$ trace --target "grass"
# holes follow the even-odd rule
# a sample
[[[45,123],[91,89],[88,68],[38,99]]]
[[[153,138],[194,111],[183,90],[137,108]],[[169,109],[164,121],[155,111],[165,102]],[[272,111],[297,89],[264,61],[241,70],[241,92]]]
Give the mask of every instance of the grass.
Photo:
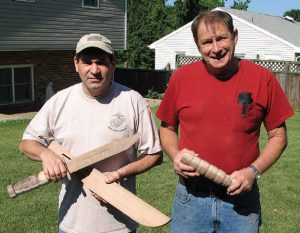
[[[28,232],[32,233],[51,232],[57,232],[57,203],[58,199],[59,183],[51,184],[44,186],[13,199],[9,198],[6,192],[6,186],[17,181],[21,178],[38,172],[41,168],[41,164],[37,162],[33,162],[20,154],[18,150],[18,146],[23,132],[29,121],[27,120],[0,122],[0,173],[1,177],[0,204],[1,208],[0,215],[0,232],[11,233]],[[299,183],[300,177],[300,160],[299,156],[300,146],[300,112],[296,110],[296,115],[287,122],[288,133],[289,137],[289,146],[280,159],[272,168],[263,175],[259,182],[260,187],[263,216],[263,223],[260,233],[296,233],[300,232],[300,203],[299,199],[300,187]],[[173,171],[172,165],[165,155],[162,165],[154,168],[147,172],[137,177],[137,185],[138,195],[143,199],[169,216],[171,216],[172,203],[176,181],[176,177]],[[163,227],[155,229],[148,228],[141,226],[138,231],[139,233],[156,232],[169,232],[169,224]],[[262,132],[261,145],[266,144],[266,133]]]
[[[22,134],[29,121],[27,120],[19,120],[17,121],[11,121],[0,123],[0,166],[1,188],[0,192],[1,198],[0,203],[1,207],[0,216],[0,232],[10,233],[29,232],[35,233],[48,232],[57,232],[57,228],[56,224],[57,220],[57,207],[59,184],[54,184],[48,185],[22,195],[14,199],[10,199],[6,191],[6,186],[9,184],[14,183],[24,177],[37,173],[41,168],[41,164],[37,162],[33,162],[20,154],[18,149],[18,145],[21,139]]]
[[[295,116],[287,121],[287,126],[289,143],[288,147],[279,160],[264,174],[260,181],[260,186],[263,218],[263,222],[261,232],[266,233],[266,232],[271,233],[296,233],[300,232],[300,198],[299,200],[300,187],[299,183],[300,177],[299,168],[300,170],[300,160],[299,156],[300,148],[300,112],[299,110],[295,112]],[[262,145],[266,143],[266,136],[264,132],[262,136]]]

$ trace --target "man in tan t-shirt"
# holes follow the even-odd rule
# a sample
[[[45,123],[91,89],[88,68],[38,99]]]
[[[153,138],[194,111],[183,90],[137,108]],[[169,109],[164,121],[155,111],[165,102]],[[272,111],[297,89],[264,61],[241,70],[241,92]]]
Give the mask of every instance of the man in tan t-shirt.
[[[107,179],[108,183],[117,181],[128,190],[135,193],[135,175],[145,171],[161,162],[162,156],[157,130],[148,104],[139,93],[112,81],[115,68],[115,60],[111,42],[104,36],[97,34],[90,34],[82,37],[77,44],[74,64],[82,82],[74,85],[59,92],[49,99],[29,124],[24,133],[20,148],[22,152],[32,159],[41,161],[45,174],[49,180],[55,181],[63,179],[62,187],[59,198],[59,232],[86,233],[98,233],[113,232],[117,233],[130,232],[135,232],[137,224],[87,189],[80,184],[85,172],[75,174],[71,181],[65,178],[67,170],[61,158],[46,147],[47,142],[55,140],[70,151],[74,155],[78,155],[110,142],[115,139],[123,138],[137,133],[141,135],[139,143],[128,150],[94,165],[93,167],[108,174]],[[137,160],[137,151],[141,154]]]

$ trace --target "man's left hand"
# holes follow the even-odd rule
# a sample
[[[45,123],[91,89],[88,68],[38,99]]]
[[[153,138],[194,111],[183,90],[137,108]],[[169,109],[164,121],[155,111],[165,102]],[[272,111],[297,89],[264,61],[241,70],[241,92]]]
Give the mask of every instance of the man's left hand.
[[[119,182],[122,178],[121,172],[118,170],[116,171],[104,173],[106,176],[105,182],[108,184],[115,182],[119,183]],[[93,192],[92,193],[92,194],[95,198],[101,202],[105,203],[106,205],[107,203],[107,201],[100,196]]]
[[[230,176],[231,178],[234,182],[228,187],[227,191],[228,195],[232,196],[237,195],[243,192],[247,192],[251,190],[254,182],[255,182],[255,176],[252,170],[250,170],[252,169],[247,167],[238,171],[233,172]]]

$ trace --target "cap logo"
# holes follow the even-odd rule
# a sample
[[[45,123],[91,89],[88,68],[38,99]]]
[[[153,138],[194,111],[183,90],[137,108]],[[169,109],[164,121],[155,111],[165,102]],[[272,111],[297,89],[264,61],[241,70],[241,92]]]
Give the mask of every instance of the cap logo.
[[[96,36],[89,36],[87,39],[87,41],[102,41],[102,37]]]

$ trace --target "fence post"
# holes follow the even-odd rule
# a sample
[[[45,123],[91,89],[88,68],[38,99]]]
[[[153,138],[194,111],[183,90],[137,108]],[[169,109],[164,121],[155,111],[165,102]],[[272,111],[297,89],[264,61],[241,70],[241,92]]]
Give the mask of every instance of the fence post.
[[[290,62],[289,61],[285,61],[285,73],[288,74],[289,72],[289,68]]]

